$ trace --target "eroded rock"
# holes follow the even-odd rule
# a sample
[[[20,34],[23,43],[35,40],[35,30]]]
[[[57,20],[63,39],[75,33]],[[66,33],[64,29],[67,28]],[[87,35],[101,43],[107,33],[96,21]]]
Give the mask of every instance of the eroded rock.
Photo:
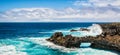
[[[120,23],[110,23],[108,24],[100,24],[100,26],[101,26],[103,30],[102,34],[101,34],[96,37],[89,36],[79,37],[75,37],[71,35],[67,35],[63,36],[62,32],[57,32],[52,35],[49,39],[46,40],[52,42],[55,44],[69,48],[80,48],[80,44],[82,43],[89,42],[87,43],[91,43],[93,44],[89,47],[97,48],[108,49],[120,51]],[[73,30],[71,31],[75,31],[77,30]]]

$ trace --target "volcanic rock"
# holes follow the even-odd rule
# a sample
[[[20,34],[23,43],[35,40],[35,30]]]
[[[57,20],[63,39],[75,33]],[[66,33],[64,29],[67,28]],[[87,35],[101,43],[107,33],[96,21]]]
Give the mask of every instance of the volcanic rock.
[[[109,23],[107,24],[99,24],[101,27],[103,31],[102,34],[95,36],[97,37],[89,36],[79,37],[75,37],[71,35],[67,35],[63,36],[62,32],[58,32],[54,33],[49,39],[46,40],[52,42],[57,45],[63,46],[69,48],[80,48],[80,44],[83,43],[87,43],[85,42],[90,43],[91,43],[91,46],[89,47],[95,48],[108,49],[113,50],[120,51],[120,23]],[[88,29],[84,29],[82,30],[86,30]],[[71,31],[75,31],[77,30],[73,30]]]
[[[70,29],[70,32],[79,31],[77,30],[72,29],[71,31]]]
[[[80,31],[91,31],[89,29],[85,28],[80,28],[79,32]]]

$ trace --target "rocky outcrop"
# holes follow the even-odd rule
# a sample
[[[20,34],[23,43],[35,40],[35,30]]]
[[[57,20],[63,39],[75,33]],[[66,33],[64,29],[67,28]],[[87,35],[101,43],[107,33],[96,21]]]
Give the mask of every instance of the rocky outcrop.
[[[109,35],[113,36],[116,35],[120,35],[120,23],[111,23],[107,24],[99,24],[102,28],[103,29],[103,33],[101,34],[105,35]]]
[[[80,45],[80,41],[78,40],[77,39],[77,38],[70,36],[72,35],[66,35],[64,38],[63,35],[61,32],[57,32],[55,33],[50,37],[52,38],[46,39],[49,41],[54,43],[55,44],[63,46],[68,48],[72,48],[76,47],[78,48],[81,47],[77,45]]]
[[[71,35],[69,35],[63,36],[62,32],[57,32],[52,35],[51,38],[47,39],[47,41],[53,42],[55,44],[69,48],[80,48],[80,44],[83,43],[88,42],[93,44],[89,47],[97,48],[108,49],[120,51],[120,23],[110,23],[108,24],[100,24],[101,28],[102,26],[103,33],[99,35],[96,37],[89,36],[79,37],[75,37]]]
[[[80,48],[80,44],[83,42],[86,43],[84,42],[88,42],[92,43],[97,37],[93,37],[89,36],[85,37],[76,37],[69,35],[63,36],[62,32],[57,32],[55,33],[51,36],[52,37],[46,40],[52,42],[55,44],[63,46],[69,48]]]
[[[81,28],[77,30],[74,29],[70,30],[71,32],[80,31],[91,31],[89,29],[85,28]]]
[[[89,29],[85,28],[80,28],[79,32],[80,31],[91,31]]]
[[[94,41],[91,46],[91,47],[96,48],[98,48],[107,49],[120,51],[120,36],[116,35],[115,36],[111,36],[108,35],[104,38],[100,37],[94,40]]]

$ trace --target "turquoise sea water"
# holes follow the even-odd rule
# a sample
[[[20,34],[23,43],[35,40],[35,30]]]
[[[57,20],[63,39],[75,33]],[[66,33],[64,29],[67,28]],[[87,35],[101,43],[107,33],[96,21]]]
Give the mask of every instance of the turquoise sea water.
[[[83,48],[67,48],[60,46],[54,44],[45,40],[46,39],[50,37],[54,32],[59,32],[57,31],[63,32],[64,35],[68,34],[72,34],[76,36],[83,36],[87,34],[83,32],[74,32],[72,33],[68,31],[72,29],[86,28],[96,23],[0,23],[0,55],[118,55],[120,54],[112,51],[100,49],[94,49],[89,47]]]

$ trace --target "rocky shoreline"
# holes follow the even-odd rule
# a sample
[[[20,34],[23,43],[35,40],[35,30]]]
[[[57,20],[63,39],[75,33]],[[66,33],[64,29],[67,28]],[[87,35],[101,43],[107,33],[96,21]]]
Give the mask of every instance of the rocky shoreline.
[[[95,48],[106,49],[120,51],[120,23],[110,23],[106,24],[99,24],[101,27],[103,31],[101,34],[96,36],[97,37],[89,36],[79,37],[75,37],[71,35],[65,35],[64,37],[62,32],[57,32],[52,35],[49,39],[46,39],[46,40],[54,43],[55,44],[66,47],[67,48],[80,48],[80,44],[83,43],[91,43],[91,46],[89,47]],[[85,30],[89,31],[90,30],[84,29]],[[73,30],[71,31],[75,31],[77,30]]]

